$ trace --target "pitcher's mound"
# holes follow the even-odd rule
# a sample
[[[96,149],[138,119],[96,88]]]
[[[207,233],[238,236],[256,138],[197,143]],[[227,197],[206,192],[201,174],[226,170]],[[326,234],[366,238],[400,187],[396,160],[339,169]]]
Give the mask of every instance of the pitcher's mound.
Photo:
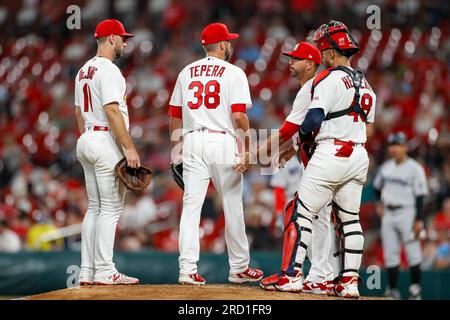
[[[209,284],[202,286],[185,286],[173,284],[169,285],[138,285],[128,286],[124,285],[116,286],[89,286],[77,287],[24,297],[23,300],[324,300],[343,299],[335,297],[329,297],[325,295],[316,295],[300,293],[287,293],[267,291],[262,289],[258,286],[252,285]],[[382,299],[373,297],[362,297],[359,299]]]

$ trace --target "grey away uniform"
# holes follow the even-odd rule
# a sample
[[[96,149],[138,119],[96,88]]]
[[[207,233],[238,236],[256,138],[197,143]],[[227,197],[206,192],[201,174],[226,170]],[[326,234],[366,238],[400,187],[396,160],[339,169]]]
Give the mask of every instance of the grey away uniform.
[[[409,266],[414,266],[420,264],[422,259],[420,242],[414,238],[413,226],[416,218],[416,197],[425,196],[427,193],[427,183],[423,167],[416,160],[409,158],[398,165],[392,158],[383,164],[374,180],[374,188],[381,191],[381,200],[384,206],[384,211],[381,228],[381,234],[385,264],[387,268],[398,266],[400,262],[401,245],[404,241]]]

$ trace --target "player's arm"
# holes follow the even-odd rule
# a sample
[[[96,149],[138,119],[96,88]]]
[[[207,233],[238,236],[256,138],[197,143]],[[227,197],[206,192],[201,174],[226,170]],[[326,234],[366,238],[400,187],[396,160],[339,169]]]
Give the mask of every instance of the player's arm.
[[[82,114],[81,108],[78,106],[77,105],[75,109],[76,111],[76,115],[77,123],[80,134],[83,134],[85,130],[85,125],[84,120]]]
[[[373,136],[374,130],[374,124],[372,123],[366,123],[366,133],[367,139],[369,139]]]
[[[126,128],[125,122],[121,113],[117,102],[112,102],[104,106],[104,110],[110,126],[118,141],[122,147],[123,147],[128,166],[135,168],[140,167],[140,160],[137,152],[133,142]]]
[[[231,116],[234,127],[238,136],[243,143],[244,151],[240,156],[240,163],[235,166],[235,172],[241,174],[245,172],[250,165],[251,157],[252,153],[251,152],[251,141],[249,120],[247,114],[244,112],[233,112]]]
[[[182,130],[182,125],[183,125],[181,107],[169,105],[169,117],[170,115],[169,124],[169,130],[171,145],[172,154],[171,157],[173,163],[177,163],[181,162]]]

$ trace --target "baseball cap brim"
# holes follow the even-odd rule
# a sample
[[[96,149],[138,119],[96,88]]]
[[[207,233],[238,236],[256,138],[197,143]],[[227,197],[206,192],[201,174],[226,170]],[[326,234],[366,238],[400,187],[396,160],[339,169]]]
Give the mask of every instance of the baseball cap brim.
[[[134,37],[134,34],[128,33],[123,33],[125,34],[121,34],[121,36],[128,38]]]
[[[226,40],[233,40],[239,38],[239,34],[234,33],[230,33],[230,35],[229,33]]]
[[[293,55],[293,52],[283,52],[282,54],[289,57],[297,59],[302,59]]]

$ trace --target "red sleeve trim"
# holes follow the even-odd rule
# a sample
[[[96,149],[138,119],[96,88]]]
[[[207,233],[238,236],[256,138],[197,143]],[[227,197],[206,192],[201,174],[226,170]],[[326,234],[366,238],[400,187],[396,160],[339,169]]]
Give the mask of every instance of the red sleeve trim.
[[[242,112],[245,113],[246,111],[246,105],[245,103],[243,104],[232,104],[231,107],[232,113],[238,112]]]
[[[300,125],[295,124],[288,121],[285,121],[282,126],[279,130],[279,134],[280,136],[284,141],[288,141],[293,135],[299,131],[300,127]]]
[[[181,106],[177,106],[169,105],[169,109],[168,113],[170,117],[172,117],[182,119],[182,108]]]
[[[276,213],[281,214],[284,212],[284,207],[286,203],[286,199],[284,189],[280,187],[274,187],[274,191],[275,205],[275,209]]]

